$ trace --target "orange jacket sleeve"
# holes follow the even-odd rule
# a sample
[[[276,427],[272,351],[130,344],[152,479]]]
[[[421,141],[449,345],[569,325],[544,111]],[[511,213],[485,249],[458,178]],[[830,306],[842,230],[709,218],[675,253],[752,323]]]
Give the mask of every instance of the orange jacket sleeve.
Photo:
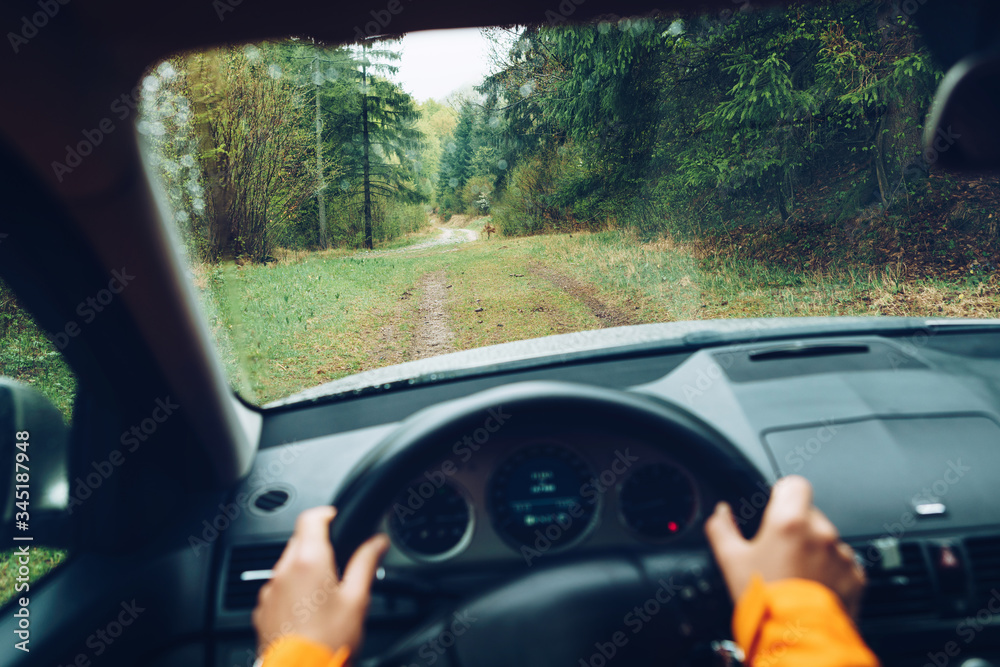
[[[294,635],[287,635],[273,642],[265,651],[260,662],[260,667],[345,667],[350,653],[347,646],[342,647],[335,652],[325,645]]]
[[[879,667],[878,659],[865,644],[848,614],[834,592],[818,582],[802,579],[787,579],[766,584],[758,574],[737,602],[733,619],[734,638],[746,655],[746,663],[754,667],[782,667],[807,665],[811,667]]]

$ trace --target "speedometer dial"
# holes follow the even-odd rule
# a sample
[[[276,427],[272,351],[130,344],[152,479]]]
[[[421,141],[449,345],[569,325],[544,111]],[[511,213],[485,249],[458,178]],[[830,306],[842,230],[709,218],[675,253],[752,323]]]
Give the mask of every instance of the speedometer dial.
[[[423,560],[442,560],[452,556],[462,549],[472,535],[472,515],[471,508],[465,497],[451,484],[447,482],[436,488],[430,483],[425,481],[414,485],[407,491],[402,493],[396,498],[390,511],[389,529],[395,543],[410,555]]]
[[[498,533],[517,548],[526,546],[539,550],[567,546],[580,538],[592,524],[598,500],[597,494],[584,495],[584,490],[591,477],[590,469],[578,456],[566,448],[555,445],[535,445],[521,449],[504,462],[496,471],[490,483],[489,493],[492,517]]]

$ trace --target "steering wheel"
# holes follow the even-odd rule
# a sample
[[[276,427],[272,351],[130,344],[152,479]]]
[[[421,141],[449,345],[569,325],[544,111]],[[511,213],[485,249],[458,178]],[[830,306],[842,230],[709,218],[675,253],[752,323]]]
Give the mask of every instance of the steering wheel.
[[[368,665],[427,665],[473,667],[555,667],[602,667],[613,659],[619,665],[640,664],[700,664],[696,651],[711,652],[706,642],[727,635],[731,608],[726,586],[708,548],[683,550],[665,546],[659,550],[554,559],[531,568],[494,589],[462,602],[431,620]],[[421,471],[447,455],[453,443],[480,428],[497,409],[510,416],[503,426],[505,437],[557,435],[569,425],[576,429],[601,429],[669,449],[669,454],[698,476],[715,481],[720,494],[734,507],[768,487],[762,474],[730,441],[701,419],[677,405],[634,393],[560,382],[527,382],[508,385],[426,408],[407,419],[356,466],[333,501],[339,513],[331,528],[331,538],[340,568],[361,543],[373,534],[396,495]],[[756,532],[759,516],[741,526],[747,536]],[[704,664],[719,664],[709,654]]]

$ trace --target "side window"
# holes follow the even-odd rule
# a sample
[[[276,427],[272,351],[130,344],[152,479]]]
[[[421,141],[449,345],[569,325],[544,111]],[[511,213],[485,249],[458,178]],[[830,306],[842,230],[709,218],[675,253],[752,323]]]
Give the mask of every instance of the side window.
[[[66,423],[70,423],[77,382],[71,370],[56,347],[35,323],[29,314],[20,307],[12,291],[0,279],[0,375],[32,386],[48,398],[60,410]],[[25,579],[13,551],[0,551],[0,606],[15,594],[18,581]],[[27,579],[32,581],[42,576],[65,559],[66,552],[42,547],[33,547],[29,561]]]

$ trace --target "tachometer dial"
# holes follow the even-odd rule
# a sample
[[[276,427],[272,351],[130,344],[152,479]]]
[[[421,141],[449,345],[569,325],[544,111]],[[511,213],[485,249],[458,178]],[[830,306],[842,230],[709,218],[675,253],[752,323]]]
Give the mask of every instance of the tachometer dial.
[[[584,493],[592,474],[585,462],[568,449],[555,445],[533,445],[517,451],[496,470],[490,483],[489,494],[492,515],[497,532],[518,548],[525,546],[548,549],[566,546],[580,538],[591,525],[597,507],[598,495]]]
[[[412,485],[412,487],[397,497],[390,511],[389,530],[394,542],[403,550],[418,558],[429,560],[442,560],[456,554],[469,539],[472,529],[472,512],[469,503],[459,490],[449,483],[444,484],[425,496],[422,491],[433,486],[427,482]]]
[[[696,506],[696,491],[689,475],[677,466],[665,462],[642,466],[628,477],[621,486],[619,494],[621,516],[626,525],[640,535],[654,539],[665,539],[682,532],[694,518]]]

